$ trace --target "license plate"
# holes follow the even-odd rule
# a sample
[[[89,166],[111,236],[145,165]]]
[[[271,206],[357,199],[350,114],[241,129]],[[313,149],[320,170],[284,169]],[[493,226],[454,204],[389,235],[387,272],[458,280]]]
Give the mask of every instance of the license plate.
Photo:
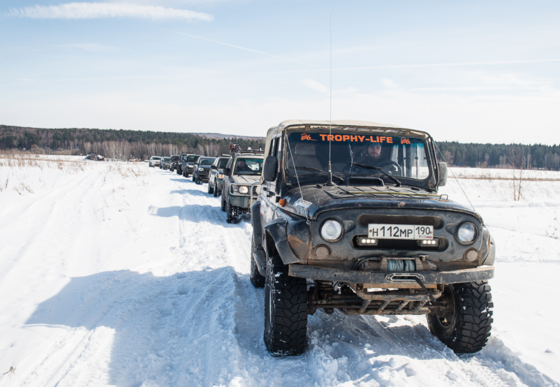
[[[384,224],[368,224],[368,238],[387,239],[401,239],[410,240],[433,239],[433,226],[419,225],[406,225]]]

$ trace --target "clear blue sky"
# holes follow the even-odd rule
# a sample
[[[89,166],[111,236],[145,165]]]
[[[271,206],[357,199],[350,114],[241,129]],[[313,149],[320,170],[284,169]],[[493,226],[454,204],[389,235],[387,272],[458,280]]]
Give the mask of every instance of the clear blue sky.
[[[469,142],[560,143],[560,1],[443,1],[215,0],[160,0],[69,2],[46,0],[3,0],[0,4],[0,124],[42,127],[86,127],[187,132],[214,132],[262,136],[268,128],[288,118],[329,119],[329,21],[332,14],[332,119],[359,119],[396,124],[429,131],[436,139]]]

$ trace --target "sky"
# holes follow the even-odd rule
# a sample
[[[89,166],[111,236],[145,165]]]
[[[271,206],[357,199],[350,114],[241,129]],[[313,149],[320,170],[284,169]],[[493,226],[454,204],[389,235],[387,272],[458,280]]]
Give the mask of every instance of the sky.
[[[236,135],[264,136],[267,129],[287,119],[353,119],[387,123],[428,131],[436,140],[484,143],[560,144],[560,2],[553,0],[464,1],[290,0],[107,0],[69,2],[48,0],[1,0],[0,5],[0,124],[49,128],[100,128],[184,132],[215,132]]]

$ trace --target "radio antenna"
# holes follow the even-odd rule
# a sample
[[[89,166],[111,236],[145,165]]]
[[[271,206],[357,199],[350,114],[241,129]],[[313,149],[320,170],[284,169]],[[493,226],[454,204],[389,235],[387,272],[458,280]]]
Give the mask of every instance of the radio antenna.
[[[329,84],[329,154],[328,175],[328,179],[327,186],[333,186],[332,176],[331,157],[332,130],[332,16],[333,10],[331,10],[330,19],[330,30],[329,53],[330,58],[329,62],[330,66],[329,77],[330,75]]]

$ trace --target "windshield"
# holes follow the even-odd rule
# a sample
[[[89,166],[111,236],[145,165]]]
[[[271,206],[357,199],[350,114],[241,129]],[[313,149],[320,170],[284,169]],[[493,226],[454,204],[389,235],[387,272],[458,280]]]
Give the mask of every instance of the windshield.
[[[217,167],[220,169],[222,169],[226,167],[229,160],[230,159],[225,158],[224,159],[220,159],[220,160]]]
[[[196,162],[200,157],[201,156],[192,155],[191,156],[187,156],[187,162]]]
[[[161,158],[162,157],[158,157],[152,156],[151,159],[154,160],[160,160]]]
[[[251,158],[245,158],[239,157],[236,162],[234,174],[239,175],[261,175],[263,159]]]
[[[169,161],[170,159],[170,157],[165,157],[164,156],[163,161]]]
[[[388,182],[394,181],[387,174],[400,180],[414,183],[428,179],[430,175],[430,165],[426,151],[427,147],[423,138],[388,136],[384,132],[362,131],[332,130],[331,145],[331,161],[333,174],[342,178],[351,177],[378,177]],[[326,133],[314,132],[289,132],[286,159],[287,176],[295,176],[297,169],[297,175],[303,179],[315,175],[324,180],[328,171],[329,153],[329,135],[327,129]]]
[[[211,165],[213,163],[214,159],[202,159],[199,163],[199,165]]]

